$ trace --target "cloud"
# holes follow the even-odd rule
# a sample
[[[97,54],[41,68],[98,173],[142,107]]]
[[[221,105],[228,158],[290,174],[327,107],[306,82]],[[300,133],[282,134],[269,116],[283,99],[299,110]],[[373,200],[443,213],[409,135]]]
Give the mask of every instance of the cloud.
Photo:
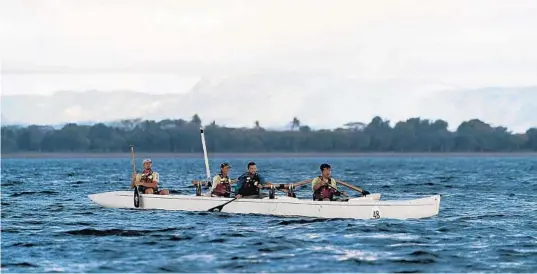
[[[56,69],[67,72],[83,68],[106,72],[107,70],[149,72],[156,71],[185,73],[189,70],[198,75],[269,69],[321,70],[326,72],[351,73],[369,78],[409,78],[446,79],[460,85],[499,81],[486,75],[511,71],[504,79],[532,82],[537,68],[537,40],[532,26],[537,25],[535,1],[518,1],[514,3],[503,1],[384,1],[380,2],[348,1],[278,1],[198,1],[189,3],[184,1],[160,1],[156,3],[141,1],[94,1],[83,3],[67,1],[5,1],[2,5],[2,48],[5,71],[48,71]],[[469,71],[473,72],[472,80],[467,77]]]
[[[441,96],[439,90],[458,90],[465,92],[491,86],[506,87],[536,86],[537,69],[537,36],[534,29],[537,24],[537,2],[521,0],[513,2],[497,0],[487,1],[360,1],[350,0],[320,1],[316,0],[274,1],[249,0],[243,1],[165,1],[149,2],[141,0],[93,1],[86,2],[21,0],[0,2],[0,55],[2,70],[2,96],[20,94],[52,94],[59,90],[137,91],[152,94],[185,94],[201,79],[212,79],[212,84],[204,82],[205,104],[219,104],[234,89],[242,89],[230,103],[230,110],[215,118],[231,123],[246,123],[237,109],[249,97],[265,98],[259,109],[267,111],[256,115],[267,123],[281,123],[287,117],[300,114],[304,119],[322,126],[340,124],[352,114],[353,119],[366,120],[373,114],[399,119],[429,114],[455,121],[474,115],[481,115],[485,118],[520,126],[534,123],[530,116],[520,125],[519,113],[508,119],[499,119],[487,96],[474,97],[474,107],[459,108],[442,104],[442,100],[455,101]],[[326,95],[330,95],[331,115],[320,115],[317,107]],[[496,103],[506,109],[518,107],[517,102],[505,101]],[[484,100],[482,109],[476,100]]]
[[[315,128],[335,128],[353,120],[367,123],[376,115],[392,121],[392,125],[399,121],[414,117],[446,120],[453,131],[462,121],[477,118],[492,124],[505,126],[517,132],[523,132],[530,127],[537,127],[537,121],[533,113],[537,106],[537,87],[517,88],[487,88],[475,90],[452,89],[448,87],[434,86],[421,82],[395,80],[389,81],[372,81],[345,77],[286,72],[244,75],[217,79],[207,78],[196,84],[190,92],[153,95],[126,91],[104,92],[95,91],[79,92],[59,92],[51,96],[3,96],[2,113],[14,121],[44,124],[84,121],[107,121],[130,118],[156,119],[179,118],[188,119],[197,112],[206,125],[214,120],[221,125],[251,127],[254,121],[259,120],[265,127],[280,127],[287,124],[296,115],[302,122]],[[38,108],[37,104],[45,104],[47,108]],[[398,92],[405,89],[409,92]],[[65,111],[71,115],[65,116]]]

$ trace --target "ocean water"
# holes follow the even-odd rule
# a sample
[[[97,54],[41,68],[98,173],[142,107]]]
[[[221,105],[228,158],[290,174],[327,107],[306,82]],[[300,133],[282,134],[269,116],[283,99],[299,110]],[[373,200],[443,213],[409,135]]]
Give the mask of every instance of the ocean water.
[[[86,195],[93,193],[128,189],[131,167],[130,158],[74,159],[2,159],[1,168],[1,272],[10,272],[537,272],[537,157],[365,157],[359,158],[257,158],[210,159],[212,170],[222,161],[229,161],[233,165],[232,178],[244,172],[248,161],[256,160],[260,172],[271,182],[286,183],[310,178],[319,174],[319,165],[324,162],[332,163],[332,177],[353,183],[373,193],[382,193],[382,199],[409,199],[435,194],[442,194],[439,216],[417,220],[328,220],[309,218],[169,211],[146,211],[103,208],[91,202]],[[204,178],[204,159],[183,159],[163,158],[153,160],[153,168],[161,174],[162,186],[176,193],[195,193],[190,181]],[[311,190],[307,186],[299,189],[299,197],[311,198]]]

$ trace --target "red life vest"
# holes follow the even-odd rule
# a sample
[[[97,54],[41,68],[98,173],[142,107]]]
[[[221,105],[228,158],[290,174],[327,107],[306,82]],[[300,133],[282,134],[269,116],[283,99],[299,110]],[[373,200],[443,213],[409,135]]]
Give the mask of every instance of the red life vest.
[[[317,200],[322,200],[327,198],[331,200],[332,200],[334,195],[336,192],[336,190],[330,186],[323,186],[321,187],[315,191],[314,195],[314,199]],[[330,185],[332,181],[332,180],[330,177],[329,182]],[[322,183],[322,178],[320,175],[319,177],[321,180]]]
[[[229,197],[231,192],[231,186],[229,182],[229,178],[227,177],[223,177],[222,173],[221,175],[220,173],[219,175],[222,179],[220,183],[215,187],[212,193],[213,194],[217,196],[224,197]]]

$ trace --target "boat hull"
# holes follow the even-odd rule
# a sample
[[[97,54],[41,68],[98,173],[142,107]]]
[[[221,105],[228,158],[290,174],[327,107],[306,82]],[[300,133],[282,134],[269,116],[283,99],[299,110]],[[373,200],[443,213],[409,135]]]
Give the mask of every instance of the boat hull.
[[[440,195],[434,195],[428,197],[410,200],[379,201],[376,196],[351,199],[347,202],[327,201],[316,201],[293,198],[285,196],[272,199],[238,199],[224,206],[222,212],[245,214],[253,214],[287,216],[299,216],[321,218],[377,219],[381,218],[398,219],[414,219],[432,217],[439,213]],[[138,209],[150,209],[192,211],[205,211],[223,204],[232,199],[228,198],[182,195],[163,195],[141,194],[140,199],[140,205]],[[134,208],[133,191],[115,191],[88,195],[90,199],[97,204],[107,208]]]

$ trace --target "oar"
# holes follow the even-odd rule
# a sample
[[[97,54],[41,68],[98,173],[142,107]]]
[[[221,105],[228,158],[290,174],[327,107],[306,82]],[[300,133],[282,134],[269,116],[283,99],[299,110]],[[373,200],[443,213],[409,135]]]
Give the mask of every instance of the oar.
[[[332,184],[328,184],[326,185],[338,192],[344,196],[346,197],[344,198],[350,199],[350,196],[345,193],[344,191],[340,191],[336,188],[331,185]]]
[[[289,189],[292,184],[296,190],[297,186],[298,187],[309,184],[310,183],[314,180],[312,179],[308,179],[306,180],[291,184],[276,184],[268,183],[267,181],[267,187],[269,187],[273,186],[277,189]]]
[[[309,184],[310,183],[314,180],[312,179],[308,179],[306,180],[291,184],[273,184],[269,182],[267,182],[267,185],[263,188],[268,189],[269,189],[273,187],[274,185],[274,188],[281,192],[288,194],[290,192],[288,191],[291,187],[292,185],[293,189],[296,189],[298,187]]]
[[[200,180],[194,180],[190,183],[192,183],[192,185],[196,185],[200,184],[204,186],[209,184],[208,183],[208,182]],[[238,182],[238,180],[236,179],[231,179],[229,183],[230,184],[234,184]],[[210,183],[212,183],[211,181]]]
[[[140,197],[139,190],[138,192],[138,187],[134,182],[134,186],[131,182],[131,186],[133,186],[134,188],[134,205],[137,209],[139,207]],[[133,171],[134,176],[136,176],[136,171],[134,154],[134,150],[133,145],[130,146],[131,150],[131,154]]]
[[[239,198],[233,198],[232,200],[228,201],[225,203],[218,206],[212,208],[207,211],[211,212],[221,212],[224,206],[232,202],[237,199]]]
[[[339,180],[336,180],[336,182],[351,189],[355,190],[361,193],[364,197],[369,194],[370,194],[369,192],[353,185]]]

